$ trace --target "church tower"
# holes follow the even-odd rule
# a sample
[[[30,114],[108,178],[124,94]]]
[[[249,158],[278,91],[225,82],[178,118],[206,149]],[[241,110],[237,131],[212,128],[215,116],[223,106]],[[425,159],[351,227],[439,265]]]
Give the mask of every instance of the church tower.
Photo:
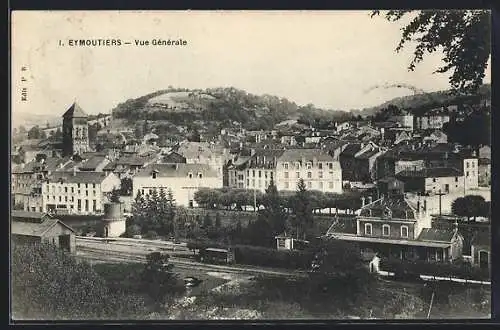
[[[75,154],[80,154],[89,150],[88,123],[88,117],[87,115],[76,102],[63,114],[63,152],[65,156],[72,156]]]

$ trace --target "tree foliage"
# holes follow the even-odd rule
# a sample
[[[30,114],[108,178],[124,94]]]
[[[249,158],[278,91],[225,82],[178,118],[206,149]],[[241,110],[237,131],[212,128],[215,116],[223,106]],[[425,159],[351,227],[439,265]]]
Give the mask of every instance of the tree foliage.
[[[468,196],[458,198],[453,201],[451,207],[452,213],[459,216],[463,216],[469,219],[474,217],[474,220],[479,216],[487,217],[490,213],[490,209],[491,207],[490,203],[485,201],[484,197],[477,195],[466,195]]]
[[[12,253],[12,266],[11,270],[12,280],[12,303],[14,318],[27,319],[69,319],[73,320],[86,319],[108,319],[129,318],[141,315],[145,308],[144,301],[139,298],[110,291],[101,277],[95,273],[91,266],[84,262],[79,262],[72,256],[54,246],[46,244],[26,245],[13,244]]]
[[[485,72],[491,51],[490,39],[491,33],[490,13],[486,10],[391,10],[385,13],[385,17],[388,21],[395,22],[409,16],[413,16],[411,20],[402,30],[402,36],[396,49],[397,53],[404,48],[408,43],[413,41],[417,43],[412,60],[409,65],[408,70],[414,71],[416,65],[421,62],[426,54],[430,54],[442,49],[444,54],[443,59],[444,65],[434,72],[439,73],[451,73],[449,81],[454,91],[467,93],[476,91],[482,83],[485,76]],[[372,12],[372,17],[381,13],[377,10]]]
[[[164,189],[157,190],[153,188],[152,192],[144,197],[139,191],[132,204],[131,210],[132,216],[130,220],[130,224],[134,224],[140,226],[142,234],[153,231],[161,235],[169,235],[174,233],[174,224],[176,208],[175,201],[171,192],[165,192]]]
[[[46,134],[38,125],[34,125],[28,132],[28,139],[44,139],[46,138]]]

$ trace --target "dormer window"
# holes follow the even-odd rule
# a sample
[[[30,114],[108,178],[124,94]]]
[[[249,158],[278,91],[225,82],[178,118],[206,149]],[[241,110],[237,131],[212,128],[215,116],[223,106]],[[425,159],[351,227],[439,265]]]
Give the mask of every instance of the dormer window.
[[[404,238],[408,238],[408,226],[401,226],[401,237]]]
[[[154,170],[152,172],[152,178],[155,179],[157,178],[158,171]]]
[[[202,173],[198,173],[198,178],[202,179],[201,178],[203,177]]]
[[[289,165],[288,163],[284,163],[284,165],[283,163],[284,169],[288,169]]]
[[[390,236],[390,226],[388,224],[384,224],[382,227],[382,235],[385,236]]]
[[[295,168],[298,168],[296,169],[300,168],[300,162],[295,162]]]
[[[193,173],[189,172],[188,175],[188,176],[190,179],[193,178]]]
[[[307,170],[308,169],[311,169],[312,167],[312,163],[310,162],[309,161],[306,165]]]

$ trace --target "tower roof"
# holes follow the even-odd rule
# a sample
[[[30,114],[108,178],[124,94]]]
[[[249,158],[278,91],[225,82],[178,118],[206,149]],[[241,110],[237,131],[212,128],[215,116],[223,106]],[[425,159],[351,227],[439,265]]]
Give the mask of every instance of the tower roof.
[[[76,102],[74,102],[68,110],[63,114],[63,118],[87,118],[88,116]]]

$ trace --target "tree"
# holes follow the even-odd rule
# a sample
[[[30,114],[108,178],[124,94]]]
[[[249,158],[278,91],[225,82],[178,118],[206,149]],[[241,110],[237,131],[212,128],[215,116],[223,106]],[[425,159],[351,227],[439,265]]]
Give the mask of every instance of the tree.
[[[452,73],[449,79],[452,89],[456,92],[463,92],[468,93],[477,91],[483,81],[491,50],[490,40],[491,30],[490,15],[488,10],[390,10],[384,15],[387,20],[393,22],[399,21],[404,17],[414,15],[410,23],[403,28],[402,36],[395,52],[399,52],[409,42],[416,40],[417,44],[413,58],[408,67],[410,71],[414,70],[416,65],[421,62],[426,54],[431,54],[439,49],[443,50],[444,55],[443,59],[444,65],[434,72],[439,73]],[[377,10],[372,12],[372,17],[381,13]]]
[[[284,209],[282,205],[282,200],[279,195],[276,185],[275,186],[274,182],[272,178],[263,198],[263,204],[265,209],[263,214],[266,219],[270,224],[274,235],[281,234],[285,230],[286,222],[286,215]]]
[[[118,189],[113,189],[110,194],[109,201],[113,203],[120,203],[120,190]]]
[[[207,212],[204,217],[203,220],[203,225],[204,229],[209,229],[212,225],[212,220],[209,213]]]
[[[12,281],[12,304],[13,318],[18,319],[112,319],[136,317],[145,312],[145,305],[142,299],[120,294],[109,289],[104,281],[93,269],[88,263],[77,261],[73,256],[50,244],[21,245],[14,243],[12,250],[12,265],[11,269]]]
[[[45,132],[41,129],[40,129],[38,125],[34,126],[28,131],[28,139],[45,139],[46,137],[46,136]]]
[[[121,179],[120,190],[121,188],[121,195],[124,196],[129,196],[131,195],[133,190],[132,183],[132,179],[129,177],[125,177]]]
[[[302,233],[305,235],[305,229],[312,225],[313,217],[311,203],[310,195],[306,188],[305,181],[301,178],[297,185],[297,189],[296,193],[294,197],[294,201],[293,208],[295,217],[296,237],[299,238],[299,234]]]
[[[452,213],[459,216],[463,216],[468,218],[468,220],[473,217],[475,222],[477,216],[482,216],[486,213],[485,210],[490,207],[485,201],[485,200],[482,196],[474,195],[468,195],[464,197],[460,197],[453,201],[451,207]]]
[[[166,254],[162,254],[159,252],[154,252],[146,255],[146,263],[144,269],[142,278],[145,285],[146,291],[153,300],[160,305],[164,304],[168,293],[171,293],[175,288],[177,277],[173,271],[174,265],[169,262],[170,256]]]

